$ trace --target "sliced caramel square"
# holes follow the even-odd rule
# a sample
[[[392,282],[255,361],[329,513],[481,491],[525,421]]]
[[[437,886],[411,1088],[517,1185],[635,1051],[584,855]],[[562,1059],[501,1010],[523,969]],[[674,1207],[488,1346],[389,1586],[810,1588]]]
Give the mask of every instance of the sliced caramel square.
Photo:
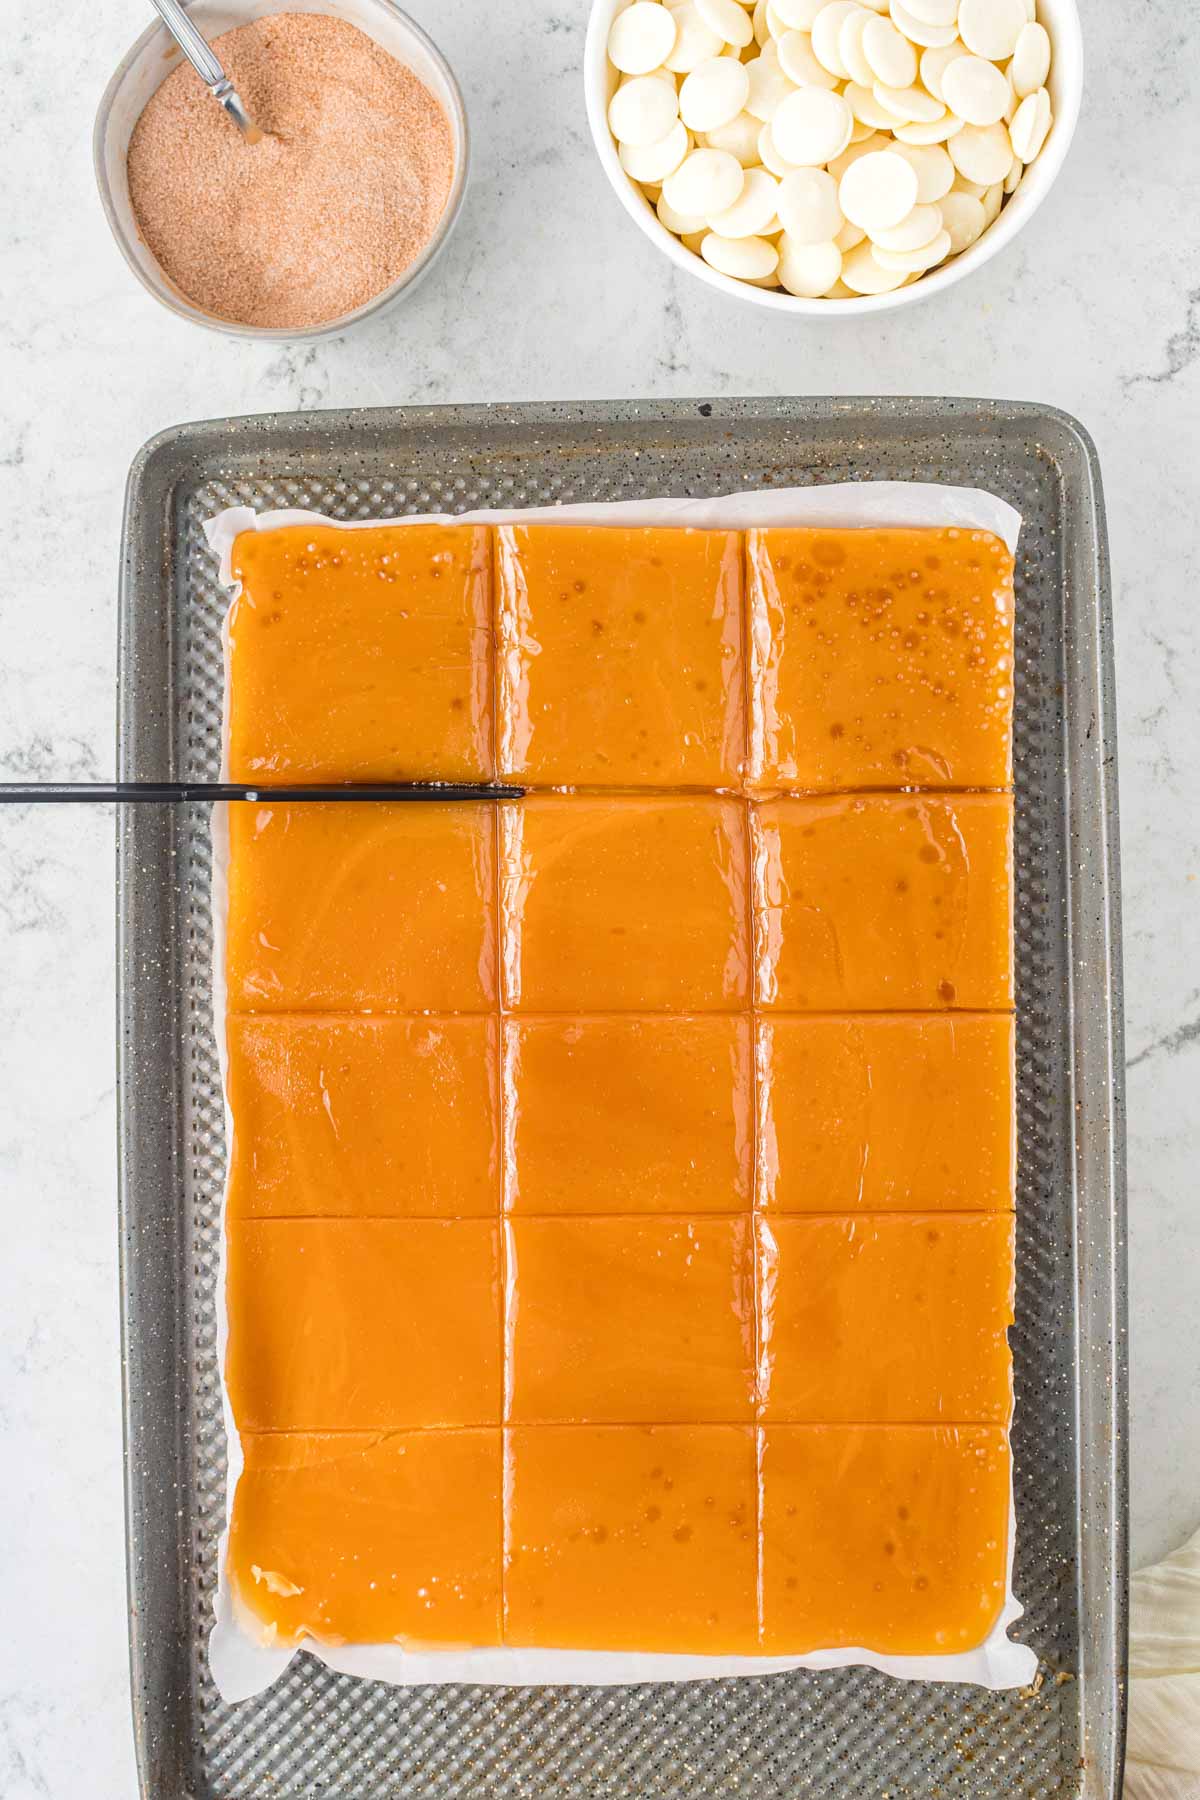
[[[236,1607],[254,1634],[277,1644],[294,1645],[307,1636],[325,1644],[397,1642],[413,1649],[496,1645],[501,1636],[501,1432],[495,1429],[414,1432],[246,1435],[242,1441],[244,1461],[233,1502],[227,1561]]]
[[[1005,1331],[1013,1322],[1014,1244],[1012,1214],[931,1214],[777,1217],[758,1221],[761,1322],[760,1384],[764,1419],[797,1422],[1009,1422],[1012,1400],[1011,1360]]]
[[[750,1208],[753,1129],[752,1024],[747,1016],[713,1014],[694,1016],[594,1016],[578,1018],[513,1018],[505,1022],[505,1062],[511,1144],[508,1206],[517,1213],[663,1213],[732,1212]]]
[[[753,1654],[756,1648],[756,1520],[754,1431],[750,1427],[723,1425],[520,1427],[505,1431],[509,1504],[505,1582],[505,1641],[511,1645],[569,1649]]]
[[[487,528],[433,524],[350,528],[310,523],[239,534],[232,549],[232,573],[242,586],[229,615],[229,778],[246,783],[381,782],[419,779],[470,782],[490,777],[493,770],[491,555]]]
[[[756,877],[756,977],[759,1004],[790,1011],[1005,1010],[1012,1006],[1012,801],[1009,795],[863,794],[811,799],[789,798],[765,803],[752,813]]]
[[[749,995],[748,851],[744,816],[737,801],[715,797],[534,796],[501,808],[505,997],[510,1008],[546,1012],[623,1011],[727,1011],[745,1008]]]
[[[509,1418],[516,1422],[732,1422],[753,1417],[754,1297],[750,1218],[700,1218],[516,1218],[506,1225],[509,1352]]]
[[[762,1649],[770,1655],[800,1654],[819,1649],[856,1647],[892,1655],[949,1655],[983,1644],[1001,1613],[1006,1589],[1010,1495],[1010,1455],[1005,1431],[999,1426],[810,1426],[773,1424],[762,1431]]]
[[[501,773],[520,781],[544,785],[723,787],[739,782],[744,758],[742,547],[738,533],[685,529],[531,524],[500,526],[497,531],[498,636]]]
[[[483,1217],[499,1212],[498,1021],[469,1015],[376,1018],[291,1015],[232,1015],[227,1022],[228,1090],[233,1123],[228,1200],[228,1217],[314,1216]]]
[[[756,784],[822,791],[880,787],[1004,787],[1011,783],[1014,634],[1013,557],[1001,540],[984,530],[952,529],[763,529],[748,533],[747,554],[752,654],[752,779]]]
[[[955,1013],[936,1015],[772,1016],[759,1024],[760,1207],[787,1212],[974,1211],[1011,1209],[1014,1203],[1015,1166],[1013,1016]]]
[[[235,1419],[242,1430],[310,1432],[499,1424],[501,1415],[501,1312],[497,1225],[485,1220],[244,1219],[229,1224],[227,1295],[230,1331],[225,1375]]]
[[[490,803],[301,802],[288,804],[238,802],[228,806],[229,853],[226,967],[232,1012],[327,1011],[481,1011],[495,1002],[496,988],[495,824]]]

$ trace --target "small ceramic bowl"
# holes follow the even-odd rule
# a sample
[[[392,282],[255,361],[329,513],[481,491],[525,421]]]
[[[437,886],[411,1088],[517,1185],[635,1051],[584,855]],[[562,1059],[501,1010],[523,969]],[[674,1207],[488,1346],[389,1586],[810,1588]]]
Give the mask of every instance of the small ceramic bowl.
[[[152,24],[131,48],[110,81],[98,108],[93,143],[96,176],[105,213],[119,249],[144,287],[169,310],[206,328],[242,338],[287,341],[334,336],[406,298],[428,271],[446,243],[458,215],[466,185],[469,151],[467,120],[461,92],[447,61],[425,33],[391,0],[195,0],[189,14],[209,40],[223,32],[281,11],[324,14],[355,25],[416,75],[442,104],[450,124],[454,151],[454,171],[445,209],[430,241],[396,281],[351,312],[315,326],[280,329],[244,325],[209,314],[183,295],[162,269],[140,236],[130,200],[127,173],[128,148],[135,124],[151,95],[183,59],[162,23]]]
[[[1082,91],[1082,37],[1076,0],[1038,0],[1038,15],[1052,39],[1052,64],[1047,84],[1054,113],[1052,128],[1038,157],[1026,170],[1020,184],[991,225],[966,250],[913,283],[886,294],[848,299],[802,298],[736,280],[713,269],[663,226],[649,202],[621,166],[607,119],[608,104],[620,78],[607,59],[607,42],[612,21],[632,0],[593,0],[584,53],[585,98],[590,129],[602,166],[622,205],[642,230],[679,268],[729,296],[779,314],[830,319],[885,311],[915,304],[947,289],[984,264],[1014,238],[1045,199],[1064,162],[1077,123]]]

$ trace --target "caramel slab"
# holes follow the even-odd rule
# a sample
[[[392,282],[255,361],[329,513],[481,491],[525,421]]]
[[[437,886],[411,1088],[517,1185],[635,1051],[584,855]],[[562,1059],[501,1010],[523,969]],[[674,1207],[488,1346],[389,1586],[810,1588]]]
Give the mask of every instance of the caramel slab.
[[[242,586],[229,615],[229,779],[251,783],[485,779],[493,770],[490,534],[483,527],[434,525],[342,527],[314,523],[241,533],[233,543],[232,572]]]
[[[244,1435],[244,1462],[232,1505],[228,1568],[236,1606],[254,1635],[292,1646],[308,1636],[324,1644],[397,1642],[415,1648],[498,1644],[501,1633],[501,1432],[480,1429],[463,1431]]]
[[[794,1422],[974,1422],[1008,1424],[1012,1402],[1012,1372],[1006,1331],[1013,1321],[1014,1243],[1012,1214],[931,1214],[783,1217],[758,1221],[760,1297],[760,1389],[762,1418]]]
[[[753,1417],[755,1312],[751,1229],[749,1218],[625,1218],[515,1218],[506,1225],[509,1418],[516,1422],[734,1422]]]
[[[490,1221],[243,1219],[228,1226],[228,1304],[230,1327],[226,1379],[234,1415],[242,1430],[307,1432],[499,1424],[501,1411],[501,1314],[497,1226]]]
[[[289,1015],[233,1015],[227,1024],[228,1090],[233,1123],[228,1196],[228,1217],[321,1216],[471,1217],[497,1214],[500,1200],[497,1021],[484,1017],[365,1018]]]
[[[507,1205],[514,1213],[729,1213],[750,1207],[753,1092],[751,1022],[745,1015],[696,1016],[594,1016],[579,1018],[512,1018],[505,1022],[505,1088],[510,1147]]]
[[[740,779],[744,758],[742,547],[738,533],[717,531],[553,525],[510,525],[497,528],[498,637],[501,773],[533,785],[732,787]]]
[[[542,1012],[739,1010],[749,998],[748,854],[744,816],[737,802],[712,796],[639,797],[531,796],[500,811],[505,927],[503,957],[505,1000],[508,1007]]]
[[[514,1645],[575,1649],[753,1654],[756,1648],[756,1525],[754,1432],[746,1426],[526,1427],[506,1431],[509,1508],[505,1573],[505,1642]]]
[[[752,780],[761,786],[793,786],[816,791],[879,787],[1002,787],[1011,783],[1014,601],[1012,556],[1000,539],[985,531],[961,529],[816,530],[771,528],[747,533],[747,557],[752,653]]]
[[[983,1643],[1000,1615],[1005,1595],[1011,1466],[1006,1435],[1000,1426],[794,1426],[774,1424],[762,1431],[762,1649],[769,1654],[800,1654],[820,1648],[862,1647],[886,1655],[948,1655],[972,1649]]]
[[[945,1015],[776,1016],[759,1021],[758,1034],[760,1132],[758,1205],[786,1212],[872,1212],[894,1210],[1008,1210],[1014,1205],[1015,1167],[1013,1019],[1010,1014],[953,1014]]]
[[[239,803],[228,806],[229,855],[226,967],[230,1010],[253,1012],[303,1011],[484,1011],[496,998],[495,825],[489,803],[299,802],[290,805]]]
[[[752,816],[756,877],[756,971],[758,1000],[765,1006],[798,1011],[1009,1009],[1012,1004],[1012,801],[1009,795],[875,794],[771,801],[756,808]]]

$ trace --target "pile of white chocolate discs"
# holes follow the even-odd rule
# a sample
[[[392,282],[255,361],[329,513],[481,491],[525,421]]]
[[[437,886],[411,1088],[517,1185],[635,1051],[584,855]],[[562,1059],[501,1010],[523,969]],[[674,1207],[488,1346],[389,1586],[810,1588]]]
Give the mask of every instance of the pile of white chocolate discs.
[[[724,0],[633,0],[611,23],[607,54],[620,79],[607,113],[623,169],[654,206],[661,223],[717,271],[743,281],[809,298],[846,298],[891,292],[965,250],[991,224],[1044,144],[1053,119],[1047,88],[1052,44],[1030,0]]]

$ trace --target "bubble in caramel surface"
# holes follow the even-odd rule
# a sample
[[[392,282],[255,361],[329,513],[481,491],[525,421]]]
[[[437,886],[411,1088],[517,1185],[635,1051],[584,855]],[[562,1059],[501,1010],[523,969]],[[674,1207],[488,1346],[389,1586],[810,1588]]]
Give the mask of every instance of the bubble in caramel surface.
[[[790,1655],[843,1646],[889,1655],[949,1655],[982,1644],[1001,1612],[1008,1573],[1015,1151],[1012,953],[1012,557],[985,532],[626,530],[533,524],[511,527],[313,529],[304,541],[245,533],[230,643],[230,766],[266,783],[259,800],[227,808],[226,1063],[232,1134],[226,1225],[227,1391],[245,1456],[233,1503],[227,1575],[245,1629],[270,1641]],[[270,781],[376,781],[496,777],[525,793],[463,802],[272,802]],[[281,617],[254,635],[268,581]]]

